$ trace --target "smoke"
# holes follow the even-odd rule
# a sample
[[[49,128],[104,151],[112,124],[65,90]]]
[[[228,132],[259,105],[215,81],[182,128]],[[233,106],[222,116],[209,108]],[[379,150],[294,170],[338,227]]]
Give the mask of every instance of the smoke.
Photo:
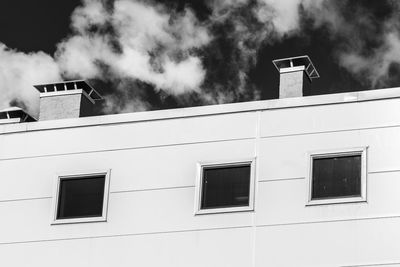
[[[399,85],[400,79],[400,2],[391,0],[370,2],[346,0],[342,1],[324,0],[226,0],[222,1],[212,1],[215,21],[231,21],[234,29],[231,34],[237,45],[240,55],[237,61],[237,67],[242,75],[242,82],[235,82],[240,86],[236,88],[249,87],[246,75],[257,59],[257,53],[261,47],[267,45],[284,40],[289,37],[296,35],[300,36],[306,33],[304,26],[314,29],[326,28],[327,37],[332,41],[332,50],[339,66],[345,69],[367,87],[378,88]],[[244,8],[248,12],[243,12]]]
[[[236,13],[237,9],[250,9],[249,15],[253,17],[257,21],[263,25],[262,29],[268,33],[274,32],[281,36],[292,32],[298,30],[300,17],[299,14],[299,10],[303,0],[260,0],[256,1],[246,0],[225,0],[221,1],[210,1],[214,16],[214,20],[220,21],[222,20],[240,18],[236,23],[240,24],[241,16]]]
[[[206,69],[214,71],[206,76],[203,88],[203,98],[212,103],[221,103],[259,99],[261,93],[259,88],[249,81],[248,73],[256,66],[258,54],[262,47],[279,42],[292,35],[298,34],[300,27],[300,18],[299,14],[302,0],[228,0],[218,1],[214,0],[208,2],[212,13],[209,19],[209,28],[214,37],[209,49],[204,49]]]
[[[270,23],[274,26],[275,31],[281,36],[287,34],[292,33],[299,30],[299,24],[300,20],[299,11],[301,5],[303,1],[299,0],[260,0],[255,11],[257,17],[261,22],[265,24]]]
[[[400,81],[400,5],[398,1],[378,1],[371,6],[358,4],[350,1],[337,1],[319,0],[318,4],[314,3],[308,7],[308,11],[314,22],[314,27],[326,27],[329,29],[330,37],[334,42],[339,44],[336,50],[337,63],[355,76],[365,85],[374,88],[397,85]],[[377,13],[382,10],[382,14]]]
[[[56,53],[53,57],[42,52],[26,54],[0,46],[0,88],[2,92],[0,106],[5,107],[16,98],[22,100],[28,108],[29,112],[37,114],[37,95],[31,84],[55,81],[62,79],[98,79],[108,82],[113,81],[116,86],[117,94],[108,94],[105,106],[106,112],[111,110],[115,112],[141,110],[149,107],[145,99],[132,99],[127,96],[141,97],[140,93],[127,93],[126,90],[141,90],[140,86],[129,86],[128,81],[139,81],[143,83],[152,85],[154,90],[162,90],[172,95],[179,95],[191,92],[199,92],[206,73],[197,50],[209,43],[211,39],[207,27],[201,24],[190,9],[186,9],[180,12],[169,10],[163,5],[138,1],[118,0],[110,5],[105,2],[94,0],[84,0],[81,6],[76,8],[71,17],[71,27],[73,32],[58,44]],[[134,103],[132,108],[126,108],[130,102]],[[121,97],[122,101],[117,101],[117,96]],[[117,103],[121,108],[113,107]]]
[[[260,99],[260,90],[248,79],[249,72],[256,64],[260,48],[280,42],[291,36],[304,34],[304,20],[312,21],[306,25],[315,29],[326,28],[333,43],[337,44],[336,53],[337,64],[372,86],[383,86],[392,83],[400,69],[400,49],[399,4],[394,1],[384,1],[392,11],[389,16],[382,18],[381,24],[366,6],[351,1],[311,0],[206,0],[209,13],[200,17],[188,5],[178,8],[153,1],[129,0],[102,1],[98,0],[83,0],[82,5],[76,8],[71,16],[71,34],[57,44],[57,50],[53,56],[43,52],[23,53],[8,48],[0,42],[0,109],[8,106],[10,102],[23,102],[31,113],[36,114],[38,97],[31,84],[45,83],[65,79],[87,79],[104,82],[114,87],[105,93],[104,113],[127,112],[152,109],[155,101],[158,105],[165,105],[167,100],[178,106],[220,103]]]
[[[208,5],[213,12],[205,20],[199,21],[191,9],[187,7],[179,11],[153,1],[125,0],[116,0],[112,2],[92,0],[84,0],[81,6],[76,8],[71,17],[72,34],[60,42],[53,57],[40,52],[35,54],[24,54],[14,51],[9,51],[10,57],[15,58],[22,57],[34,63],[36,57],[43,57],[41,64],[19,64],[20,73],[28,73],[23,77],[24,84],[19,84],[17,89],[11,88],[2,80],[0,90],[5,92],[1,105],[4,106],[15,97],[19,97],[28,107],[29,111],[38,111],[34,108],[37,97],[31,87],[32,84],[61,79],[95,79],[114,84],[115,91],[107,94],[103,112],[122,112],[148,109],[152,107],[144,90],[151,90],[174,96],[176,103],[183,105],[232,102],[239,100],[259,99],[259,90],[248,83],[248,70],[256,64],[257,52],[264,42],[274,42],[298,28],[298,9],[301,1],[258,0],[260,1],[240,0],[208,1]],[[13,81],[17,78],[10,74],[10,69],[5,69],[4,80]]]
[[[52,57],[42,52],[32,53],[27,54],[16,51],[6,47],[4,44],[0,43],[0,108],[4,108],[9,106],[10,102],[22,102],[33,116],[37,116],[38,112],[38,94],[31,85],[40,83],[57,81],[61,79],[58,66]]]
[[[76,9],[72,17],[72,24],[75,34],[59,44],[56,59],[64,76],[89,79],[116,80],[136,80],[153,85],[155,90],[163,90],[172,95],[178,95],[190,92],[199,92],[206,73],[201,60],[196,52],[197,49],[209,43],[211,38],[206,27],[199,22],[191,11],[187,9],[180,13],[172,12],[163,6],[154,4],[150,5],[142,2],[123,0],[115,1],[112,10],[95,0],[86,0],[83,6]],[[124,92],[127,83],[123,82],[124,87],[116,86],[123,96],[131,95]],[[124,98],[130,101],[135,101],[134,105],[142,109],[144,105],[137,105],[138,99]],[[112,76],[104,76],[104,65],[107,69],[107,74]],[[108,106],[116,101],[109,100],[107,106]],[[137,85],[135,88],[130,90],[140,90]],[[116,99],[112,95],[109,99]],[[127,106],[123,102],[121,106]]]
[[[352,50],[340,54],[340,62],[343,66],[356,75],[368,81],[369,85],[373,87],[380,87],[391,86],[399,83],[400,79],[398,76],[400,69],[400,35],[396,32],[389,32],[384,35],[382,46],[377,48],[369,55],[364,55],[358,50]]]

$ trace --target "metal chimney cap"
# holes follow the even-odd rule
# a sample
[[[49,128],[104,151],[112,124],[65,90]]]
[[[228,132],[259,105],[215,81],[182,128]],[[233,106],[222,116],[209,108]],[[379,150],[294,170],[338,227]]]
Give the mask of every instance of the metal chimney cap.
[[[15,122],[30,122],[37,121],[37,120],[26,112],[26,111],[19,107],[9,107],[0,111],[0,123],[8,123],[7,120],[15,120]],[[14,119],[19,119],[18,121]]]
[[[280,73],[291,68],[302,66],[304,66],[304,70],[309,78],[311,79],[309,80],[315,79],[320,77],[319,73],[318,72],[314,66],[311,60],[308,55],[302,55],[304,56],[300,56],[285,58],[273,60],[272,62],[276,68]]]
[[[0,110],[0,113],[6,112],[17,111],[23,111],[23,109],[19,107],[14,106],[12,107],[6,108],[2,110]]]
[[[34,85],[34,86],[40,93],[61,92],[62,92],[81,89],[82,90],[94,101],[99,100],[103,100],[102,96],[92,87],[84,80],[76,80],[72,81],[69,81],[54,83],[38,85]]]

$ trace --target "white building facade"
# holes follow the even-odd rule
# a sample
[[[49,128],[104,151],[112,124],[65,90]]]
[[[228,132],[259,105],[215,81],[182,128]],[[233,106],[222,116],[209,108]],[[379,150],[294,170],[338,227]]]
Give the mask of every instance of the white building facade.
[[[311,267],[400,266],[400,133],[400,88],[327,95],[304,97],[137,113],[7,124],[0,125],[0,259],[4,266],[90,266],[237,267],[264,266]],[[210,166],[235,166],[237,164],[249,167],[249,192],[244,205],[211,209],[202,209],[204,167]],[[105,174],[104,200],[100,216],[89,219],[57,219],[60,199],[60,179]],[[334,197],[313,199],[313,160],[326,157],[339,158],[343,156],[357,156],[360,161],[358,167],[360,178],[356,196]]]

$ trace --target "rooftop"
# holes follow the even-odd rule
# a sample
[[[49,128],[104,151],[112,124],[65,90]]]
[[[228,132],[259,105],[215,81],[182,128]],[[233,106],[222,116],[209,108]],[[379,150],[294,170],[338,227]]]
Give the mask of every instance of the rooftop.
[[[290,98],[256,101],[236,103],[204,106],[174,109],[150,111],[131,113],[98,116],[55,120],[0,125],[0,134],[20,132],[48,130],[55,129],[93,126],[100,125],[117,124],[137,122],[161,120],[223,114],[278,109],[288,109],[298,107],[303,107],[325,105],[339,104],[396,98],[400,98],[400,87],[393,88],[334,94]]]

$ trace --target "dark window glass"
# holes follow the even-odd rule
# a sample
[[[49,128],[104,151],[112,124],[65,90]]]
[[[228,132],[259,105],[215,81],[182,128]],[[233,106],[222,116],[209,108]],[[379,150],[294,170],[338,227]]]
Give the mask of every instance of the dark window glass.
[[[318,199],[342,197],[346,197],[361,196],[361,155],[352,155],[350,156],[341,156],[326,158],[313,158],[312,179],[312,199]]]
[[[61,179],[60,183],[57,215],[57,219],[64,219],[88,217],[98,217],[102,216],[103,203],[105,180],[105,175],[101,176],[97,176],[81,178],[73,178]]]
[[[207,167],[203,168],[203,175],[201,199],[201,209],[222,208],[242,206],[249,206],[250,178],[250,173],[251,169],[250,165],[241,165],[239,166]]]

